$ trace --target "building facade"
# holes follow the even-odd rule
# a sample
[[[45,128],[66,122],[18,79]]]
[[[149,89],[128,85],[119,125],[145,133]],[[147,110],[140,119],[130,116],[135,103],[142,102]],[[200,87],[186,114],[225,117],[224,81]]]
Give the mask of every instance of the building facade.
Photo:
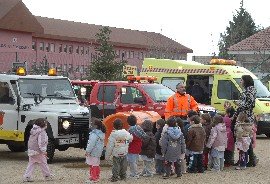
[[[71,78],[79,78],[85,76],[89,65],[96,55],[95,49],[98,45],[95,41],[95,36],[103,26],[42,17],[32,15],[30,11],[26,7],[21,0],[0,0],[0,72],[10,72],[16,63],[25,63],[29,72],[33,66],[38,65],[42,62],[48,63],[49,67],[57,68],[58,72],[63,75],[67,75]],[[116,59],[125,60],[131,65],[141,68],[144,57],[149,57],[187,60],[187,53],[192,53],[192,50],[161,34],[157,33],[110,27],[108,28],[111,30],[110,41],[114,47]]]

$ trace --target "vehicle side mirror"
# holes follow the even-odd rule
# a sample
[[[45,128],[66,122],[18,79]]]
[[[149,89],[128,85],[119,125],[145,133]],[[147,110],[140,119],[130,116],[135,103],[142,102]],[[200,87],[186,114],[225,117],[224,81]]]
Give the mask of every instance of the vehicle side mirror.
[[[239,100],[239,93],[237,92],[233,92],[232,99],[233,100]]]
[[[145,99],[142,97],[135,97],[134,100],[134,102],[138,104],[142,104],[145,105],[146,103]]]

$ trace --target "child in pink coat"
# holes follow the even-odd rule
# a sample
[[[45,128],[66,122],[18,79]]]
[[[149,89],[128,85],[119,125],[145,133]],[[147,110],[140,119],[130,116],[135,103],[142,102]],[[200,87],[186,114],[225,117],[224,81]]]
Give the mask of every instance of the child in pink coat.
[[[234,110],[230,107],[228,108],[226,108],[226,114],[223,118],[223,120],[226,126],[227,138],[227,147],[224,153],[224,160],[225,158],[224,165],[226,166],[230,166],[234,164],[234,158],[233,160],[234,152],[234,141],[232,129],[231,111],[233,111]]]
[[[52,180],[50,171],[47,162],[47,151],[46,153],[48,142],[48,137],[46,131],[48,121],[46,119],[41,118],[37,119],[36,119],[32,129],[31,128],[28,144],[28,150],[29,162],[25,173],[23,177],[25,182],[32,182],[32,174],[34,170],[34,165],[39,165],[42,171],[45,180]]]

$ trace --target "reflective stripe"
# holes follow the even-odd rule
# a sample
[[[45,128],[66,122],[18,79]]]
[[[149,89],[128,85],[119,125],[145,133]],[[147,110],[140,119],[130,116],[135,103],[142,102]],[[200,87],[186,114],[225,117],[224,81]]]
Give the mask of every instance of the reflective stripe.
[[[188,110],[184,109],[179,110],[181,109],[179,109],[179,104],[177,100],[176,94],[174,94],[173,99],[173,104],[174,102],[173,108],[174,106],[173,111],[174,112],[187,113],[190,108],[191,110],[191,101],[190,103],[191,99],[191,98],[189,94],[186,94],[188,98],[188,107],[189,109]]]

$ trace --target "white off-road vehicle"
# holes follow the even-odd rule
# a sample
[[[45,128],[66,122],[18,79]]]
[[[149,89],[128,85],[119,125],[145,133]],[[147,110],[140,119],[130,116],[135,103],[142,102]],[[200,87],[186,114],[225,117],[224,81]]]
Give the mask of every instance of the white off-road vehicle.
[[[30,131],[36,118],[46,118],[49,123],[47,130],[49,141],[47,151],[49,162],[52,161],[54,155],[55,149],[62,151],[66,150],[70,147],[84,148],[86,145],[88,137],[89,121],[90,114],[88,108],[80,106],[79,103],[68,78],[60,76],[36,75],[16,75],[0,74],[0,143],[7,144],[10,150],[16,152],[27,151],[27,143],[30,135]]]

